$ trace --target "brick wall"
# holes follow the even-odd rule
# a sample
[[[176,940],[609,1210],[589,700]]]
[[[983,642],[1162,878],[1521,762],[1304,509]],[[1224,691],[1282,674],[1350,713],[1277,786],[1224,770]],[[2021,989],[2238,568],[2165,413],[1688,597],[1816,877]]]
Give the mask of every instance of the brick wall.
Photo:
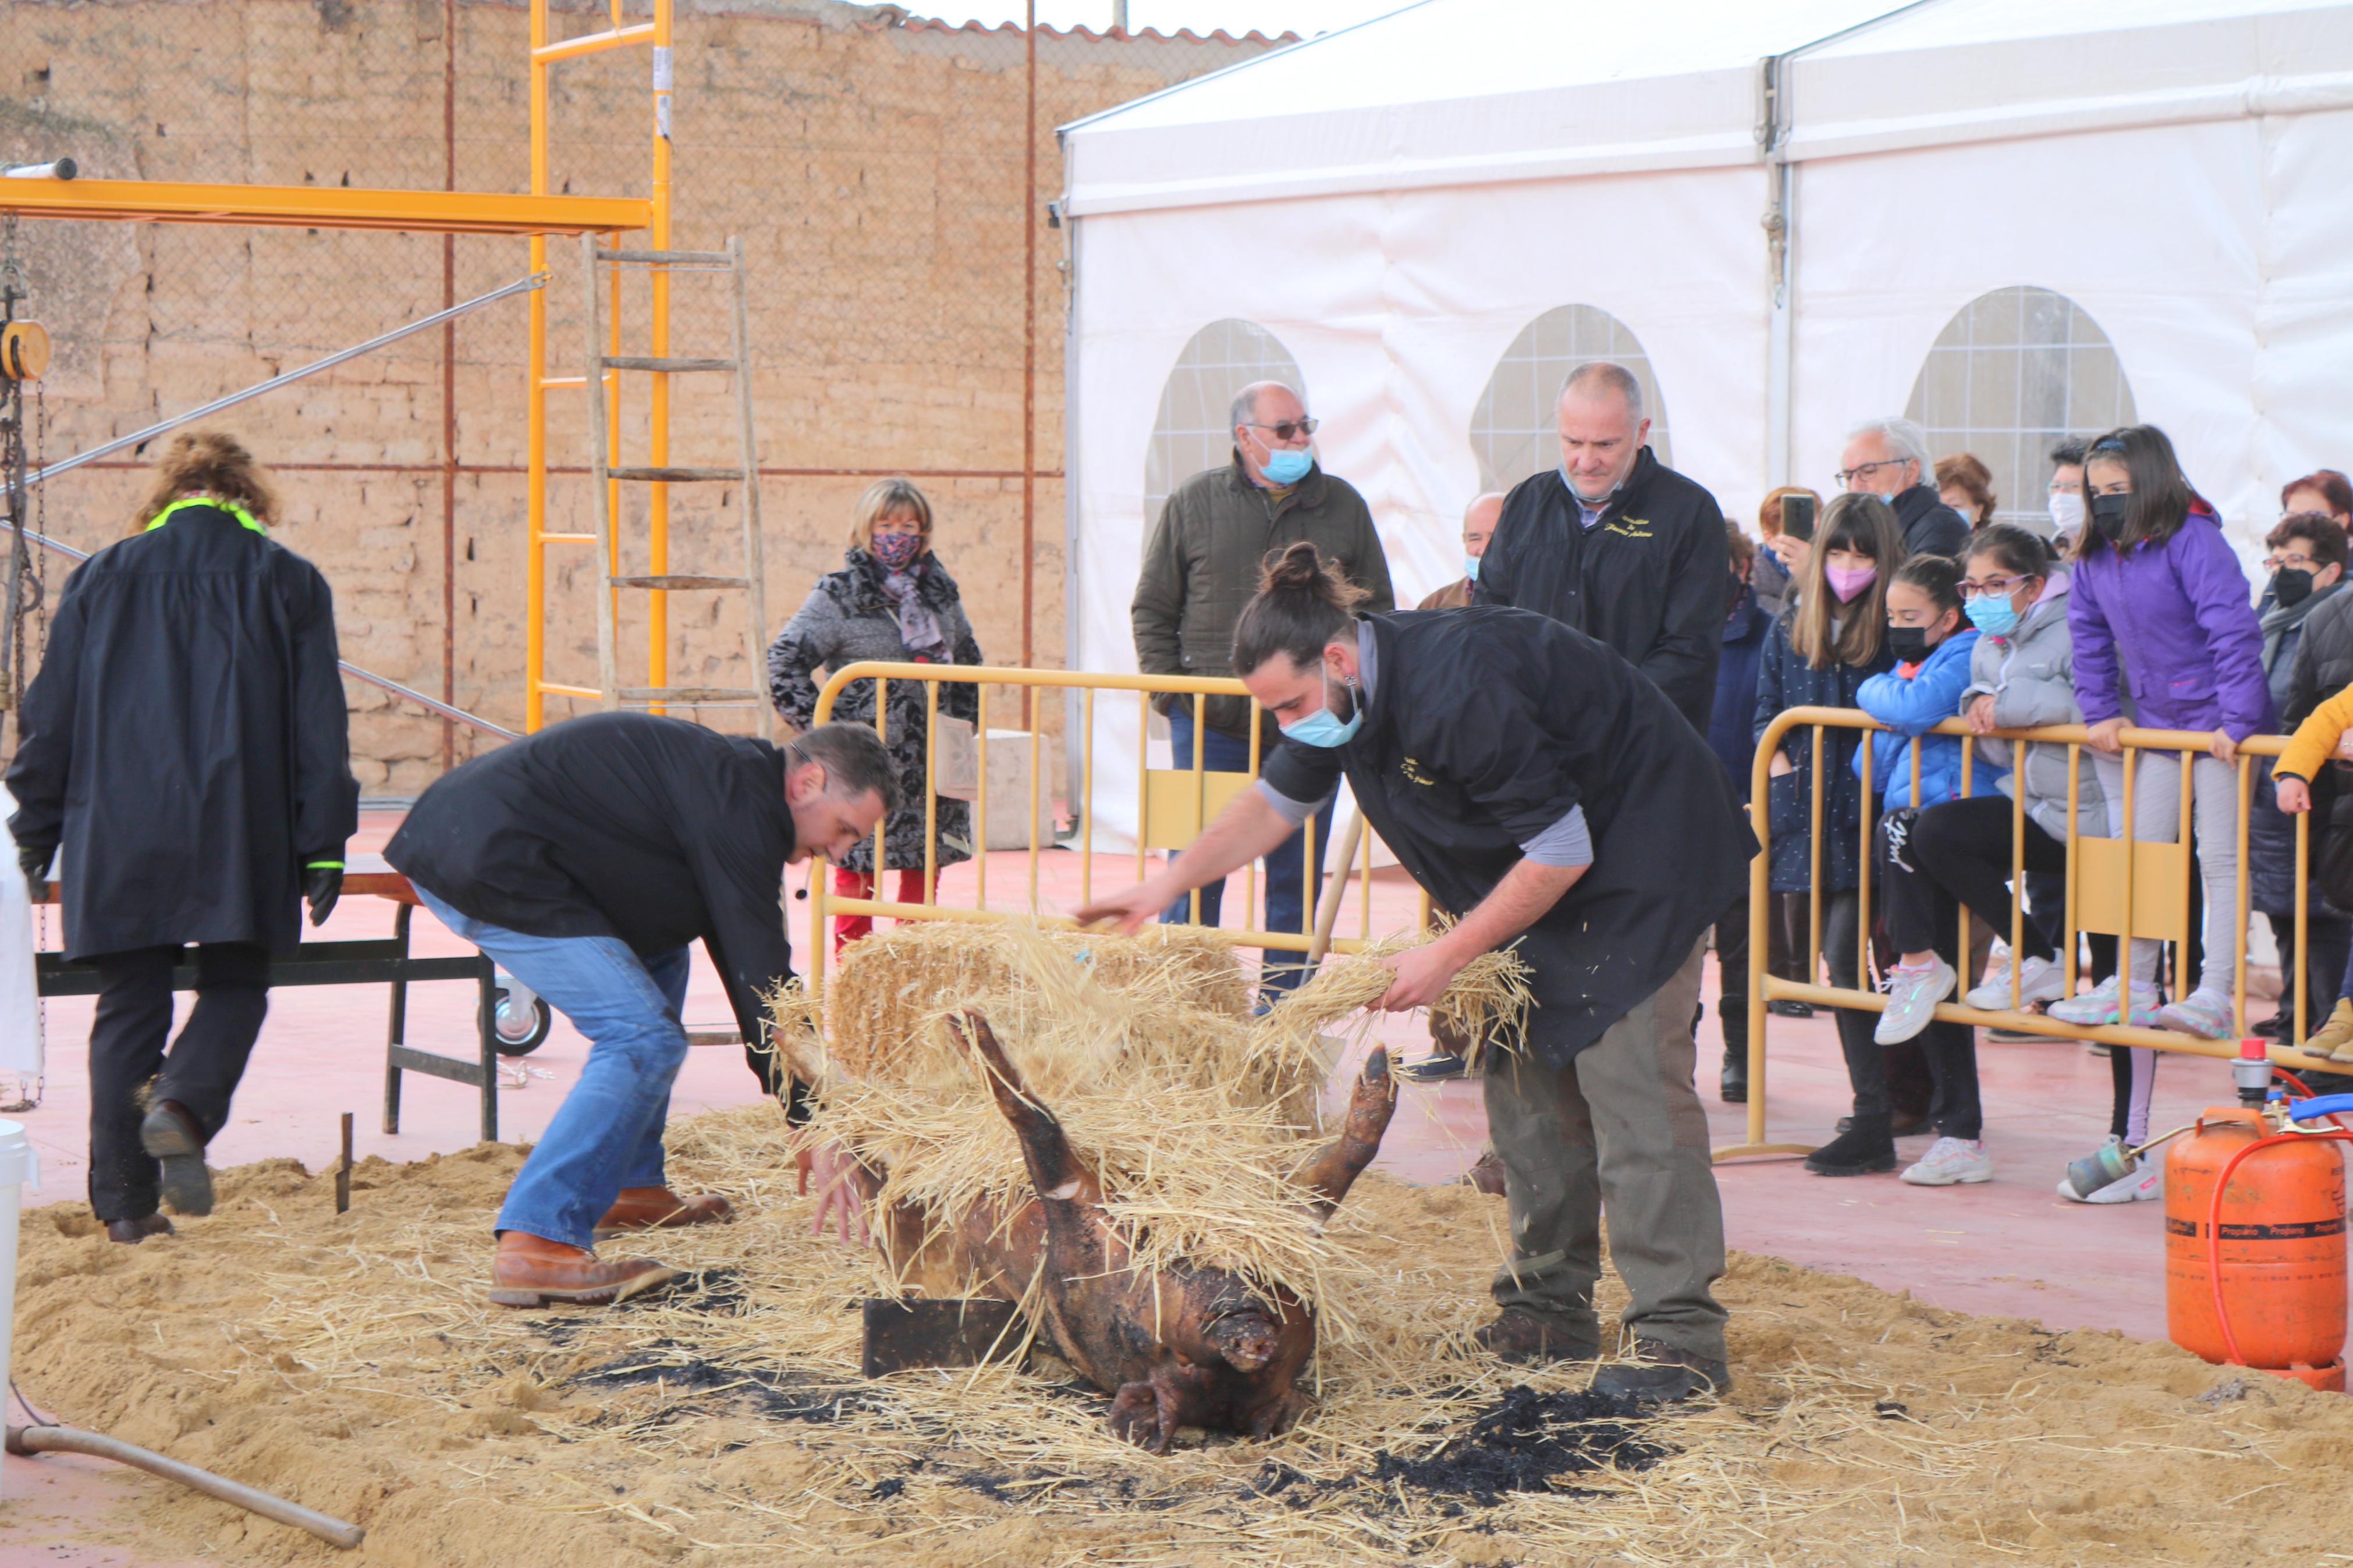
[[[1025,217],[1037,224],[1034,657],[1059,664],[1061,647],[1061,235],[1044,227],[1042,205],[1060,185],[1055,124],[1247,57],[1266,41],[1040,34],[1036,121],[1039,211],[1023,206],[1025,75],[1021,36],[910,23],[896,8],[798,0],[679,0],[677,26],[674,243],[699,248],[740,235],[750,260],[756,416],[763,465],[789,470],[909,470],[935,500],[941,555],[959,579],[991,663],[1019,656]],[[14,0],[0,21],[0,158],[78,157],[87,176],[417,187],[527,189],[527,12],[494,0]],[[524,306],[511,300],[463,319],[452,332],[455,445],[445,442],[443,335],[432,331],[219,417],[278,468],[289,501],[280,537],[321,564],[335,586],[346,658],[429,692],[443,686],[445,465],[454,458],[452,664],[457,703],[513,727],[521,722],[524,621]],[[15,237],[58,357],[41,393],[43,452],[59,458],[439,309],[447,250],[456,299],[480,294],[528,270],[524,240],[26,220]],[[650,166],[647,54],[640,48],[565,65],[554,89],[554,184],[575,194],[643,195]],[[762,484],[771,631],[839,559],[850,507],[869,479],[856,473],[770,475]],[[443,726],[353,682],[354,764],[371,795],[413,795],[443,766]],[[119,535],[147,480],[127,458],[59,478],[38,500],[47,531],[87,549]],[[739,684],[744,672],[735,601],[672,595],[673,681]],[[551,679],[595,684],[595,628],[585,550],[554,560],[548,645]],[[730,570],[742,498],[711,486],[674,489],[672,571]],[[672,460],[733,462],[733,404],[719,377],[680,384]],[[723,281],[683,277],[674,285],[673,352],[728,353]],[[550,365],[567,374],[584,358],[576,241],[552,240]],[[585,414],[559,400],[551,416],[551,462],[586,464]],[[555,479],[553,525],[589,528],[585,479]],[[604,6],[563,4],[559,35],[599,26]],[[628,405],[624,451],[642,453],[642,397]],[[643,283],[623,311],[642,353]],[[623,657],[642,668],[643,637],[631,628]]]

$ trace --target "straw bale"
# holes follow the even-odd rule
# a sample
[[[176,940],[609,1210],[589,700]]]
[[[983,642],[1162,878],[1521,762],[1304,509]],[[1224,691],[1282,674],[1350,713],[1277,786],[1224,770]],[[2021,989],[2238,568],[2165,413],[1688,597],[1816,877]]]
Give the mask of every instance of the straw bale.
[[[1234,948],[1211,931],[1191,927],[1154,927],[1134,938],[1108,938],[1074,931],[1042,931],[1020,924],[982,925],[940,921],[909,921],[888,932],[870,935],[847,948],[839,976],[828,986],[834,1057],[844,1070],[870,1079],[898,1076],[902,1058],[920,1052],[932,1022],[944,1011],[980,996],[1007,993],[1018,987],[1018,954],[1027,944],[1041,942],[1092,973],[1097,984],[1111,992],[1182,990],[1188,1008],[1238,1019],[1250,1014],[1250,1000]]]

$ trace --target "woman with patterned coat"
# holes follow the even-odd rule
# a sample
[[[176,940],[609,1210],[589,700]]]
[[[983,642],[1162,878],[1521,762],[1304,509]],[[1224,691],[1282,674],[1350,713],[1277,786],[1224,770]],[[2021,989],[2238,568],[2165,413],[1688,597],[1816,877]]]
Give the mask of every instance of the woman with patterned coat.
[[[823,576],[767,652],[771,700],[779,715],[797,731],[812,725],[820,686],[817,674],[864,660],[979,665],[983,660],[953,579],[933,552],[934,518],[928,499],[906,479],[890,479],[871,486],[857,506],[843,569]],[[925,683],[902,679],[888,683],[886,740],[900,777],[902,805],[884,820],[885,868],[900,872],[896,902],[929,903],[932,890],[924,886],[926,816]],[[937,869],[967,860],[974,852],[967,803],[943,796],[934,802]],[[839,897],[873,898],[873,843],[861,843],[835,868],[833,889]],[[874,719],[874,682],[859,679],[841,691],[829,718],[871,724]],[[938,687],[938,714],[973,721],[978,711],[977,687],[946,681]],[[872,930],[867,916],[842,916],[834,921],[835,951]]]

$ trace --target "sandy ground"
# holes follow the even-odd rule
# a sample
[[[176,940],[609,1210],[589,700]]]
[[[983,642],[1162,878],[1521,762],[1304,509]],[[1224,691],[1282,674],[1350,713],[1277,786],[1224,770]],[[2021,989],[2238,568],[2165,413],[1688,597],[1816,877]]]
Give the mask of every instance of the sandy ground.
[[[2243,1563],[2353,1562],[2323,1499],[2353,1450],[2353,1403],[2117,1335],[1942,1311],[1844,1277],[1738,1254],[1721,1291],[1733,1314],[1735,1387],[1726,1401],[1668,1418],[1561,1428],[1507,1453],[1464,1438],[1511,1387],[1581,1388],[1584,1368],[1526,1378],[1468,1349],[1500,1247],[1502,1205],[1466,1189],[1366,1181],[1335,1223],[1363,1268],[1341,1286],[1359,1332],[1324,1352],[1321,1407],[1296,1433],[1265,1445],[1190,1435],[1165,1459],[1122,1448],[1101,1432],[1104,1399],[1037,1368],[858,1379],[856,1300],[873,1288],[863,1255],[806,1236],[807,1209],[780,1171],[775,1111],[752,1107],[675,1127],[675,1172],[737,1196],[741,1221],[648,1248],[702,1274],[679,1292],[609,1311],[504,1312],[481,1304],[489,1212],[521,1158],[504,1145],[358,1172],[353,1213],[333,1215],[332,1178],[278,1159],[228,1172],[216,1214],[134,1249],[107,1244],[79,1205],[51,1205],[26,1217],[16,1368],[25,1393],[59,1418],[164,1450],[369,1526],[354,1555],[144,1479],[109,1488],[73,1530],[84,1561],[192,1559],[238,1564],[376,1563],[438,1568],[909,1563],[939,1565],[1230,1563]],[[1569,1461],[1535,1491],[1491,1489],[1533,1451]]]

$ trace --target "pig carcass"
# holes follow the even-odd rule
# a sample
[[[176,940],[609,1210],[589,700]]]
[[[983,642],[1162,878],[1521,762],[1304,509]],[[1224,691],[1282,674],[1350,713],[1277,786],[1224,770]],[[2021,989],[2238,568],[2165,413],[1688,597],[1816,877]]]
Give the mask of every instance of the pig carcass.
[[[902,1202],[876,1217],[875,1237],[902,1279],[935,1294],[967,1293],[1036,1303],[1037,1327],[1046,1345],[1114,1399],[1109,1425],[1115,1435],[1160,1453],[1183,1426],[1265,1437],[1288,1430],[1314,1402],[1296,1383],[1314,1354],[1316,1329],[1314,1311],[1285,1289],[1257,1289],[1231,1273],[1210,1268],[1142,1268],[1104,1209],[1099,1174],[1072,1149],[1053,1112],[1030,1094],[984,1018],[967,1011],[950,1021],[1016,1134],[1035,1194],[1012,1210],[988,1200],[976,1204],[950,1228],[920,1205]],[[1308,1158],[1294,1178],[1308,1194],[1301,1223],[1325,1221],[1376,1155],[1396,1104],[1387,1054],[1377,1048],[1356,1079],[1340,1134]],[[881,1174],[866,1169],[859,1183],[870,1200],[880,1192]]]

